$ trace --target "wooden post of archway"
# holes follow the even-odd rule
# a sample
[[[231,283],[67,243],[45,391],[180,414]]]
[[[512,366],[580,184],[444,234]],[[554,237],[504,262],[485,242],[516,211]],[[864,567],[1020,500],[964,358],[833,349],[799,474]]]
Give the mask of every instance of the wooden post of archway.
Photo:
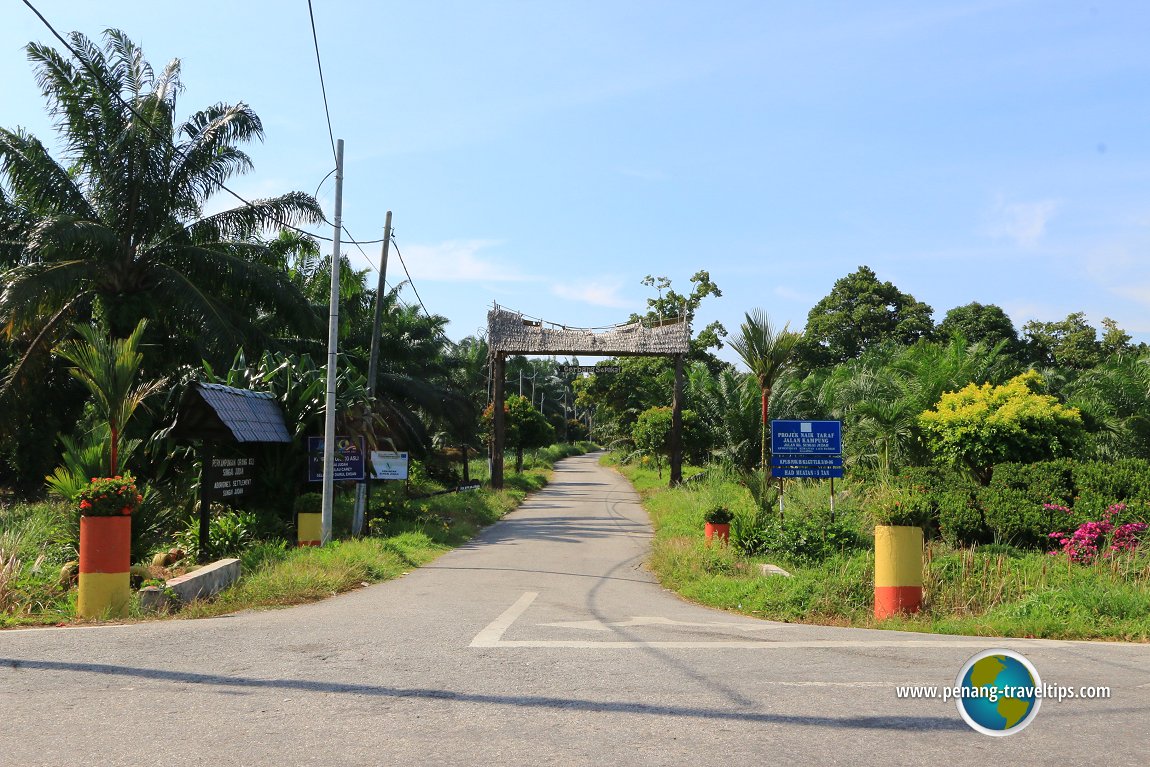
[[[674,355],[674,386],[672,402],[672,428],[670,450],[670,485],[675,486],[682,483],[682,469],[683,451],[682,428],[683,380],[683,355]]]
[[[682,440],[683,362],[689,348],[690,330],[685,317],[652,322],[640,321],[623,324],[600,330],[572,327],[526,318],[520,314],[495,306],[488,314],[488,340],[492,363],[492,380],[493,432],[490,457],[492,488],[503,488],[504,473],[503,459],[505,424],[503,407],[506,354],[557,354],[599,356],[661,356],[674,358],[675,368],[671,461],[671,484],[682,482]]]
[[[504,401],[505,396],[504,385],[506,362],[506,355],[501,352],[493,352],[493,409],[492,418],[493,434],[490,451],[491,486],[495,489],[502,489],[504,485],[504,444],[505,424]]]

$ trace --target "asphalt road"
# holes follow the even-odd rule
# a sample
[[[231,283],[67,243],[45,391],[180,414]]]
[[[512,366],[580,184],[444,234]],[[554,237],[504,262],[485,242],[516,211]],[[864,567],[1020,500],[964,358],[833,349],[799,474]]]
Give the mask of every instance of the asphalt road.
[[[732,765],[1150,764],[1150,645],[973,639],[762,622],[691,605],[659,587],[644,567],[651,532],[637,497],[627,482],[586,456],[561,462],[552,484],[475,541],[400,579],[303,607],[209,619],[106,627],[0,631],[0,765],[391,765]],[[1032,725],[1010,737],[991,738],[968,729],[951,701],[897,699],[896,685],[951,685],[964,662],[980,649],[1015,648],[1031,660],[1048,685],[1112,687],[1110,700],[1045,701]]]

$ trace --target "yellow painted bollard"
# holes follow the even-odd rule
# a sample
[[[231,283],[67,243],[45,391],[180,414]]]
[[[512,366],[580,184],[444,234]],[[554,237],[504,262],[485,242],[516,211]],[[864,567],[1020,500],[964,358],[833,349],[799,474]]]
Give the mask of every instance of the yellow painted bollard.
[[[320,546],[322,542],[322,514],[318,512],[299,512],[297,522],[297,545],[301,547],[306,546]]]
[[[126,617],[131,594],[130,581],[131,518],[127,515],[117,516],[80,516],[79,589],[76,615],[87,619]]]
[[[922,601],[924,536],[922,528],[915,526],[880,526],[875,527],[875,579],[874,614],[877,619],[885,619],[900,613],[914,613],[919,611]]]

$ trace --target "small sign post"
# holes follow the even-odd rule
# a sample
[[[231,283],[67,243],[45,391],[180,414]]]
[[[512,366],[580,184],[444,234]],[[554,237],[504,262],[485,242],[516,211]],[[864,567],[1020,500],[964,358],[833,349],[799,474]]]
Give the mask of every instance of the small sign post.
[[[771,473],[773,478],[828,478],[831,484],[830,507],[832,523],[834,519],[834,479],[843,477],[841,421],[816,421],[776,420],[771,422]],[[782,496],[780,492],[780,507],[782,504]]]
[[[365,480],[365,456],[364,439],[338,435],[335,440],[333,479],[337,481],[352,480]],[[324,473],[324,437],[308,437],[308,482],[322,482]]]
[[[210,515],[210,505],[212,501],[231,501],[246,495],[252,486],[253,482],[255,462],[254,458],[221,457],[213,455],[213,451],[206,445],[201,451],[202,465],[200,491],[199,541],[198,561],[202,563],[207,561],[207,554],[209,543]]]
[[[395,480],[408,480],[409,453],[405,452],[383,451],[371,451],[371,462],[374,479]]]
[[[203,480],[207,486],[209,500],[229,500],[247,495],[253,483],[255,458],[237,458],[211,457],[204,467]]]
[[[561,375],[569,373],[611,374],[616,374],[621,372],[621,366],[617,365],[601,365],[597,366],[593,365],[573,365],[561,364],[556,366],[556,372]]]

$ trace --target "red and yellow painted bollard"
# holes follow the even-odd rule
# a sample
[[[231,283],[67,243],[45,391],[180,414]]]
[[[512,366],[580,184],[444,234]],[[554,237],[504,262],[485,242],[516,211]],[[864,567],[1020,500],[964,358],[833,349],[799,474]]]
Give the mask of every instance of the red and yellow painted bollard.
[[[322,542],[322,514],[318,512],[300,512],[297,516],[297,546],[320,546]]]
[[[921,608],[923,585],[923,529],[916,526],[880,526],[875,527],[875,579],[874,614],[877,619],[885,619],[900,613],[915,613]]]
[[[115,516],[80,516],[79,587],[77,610],[78,617],[91,619],[109,617],[126,617],[131,594],[130,583],[131,520],[129,515]]]

